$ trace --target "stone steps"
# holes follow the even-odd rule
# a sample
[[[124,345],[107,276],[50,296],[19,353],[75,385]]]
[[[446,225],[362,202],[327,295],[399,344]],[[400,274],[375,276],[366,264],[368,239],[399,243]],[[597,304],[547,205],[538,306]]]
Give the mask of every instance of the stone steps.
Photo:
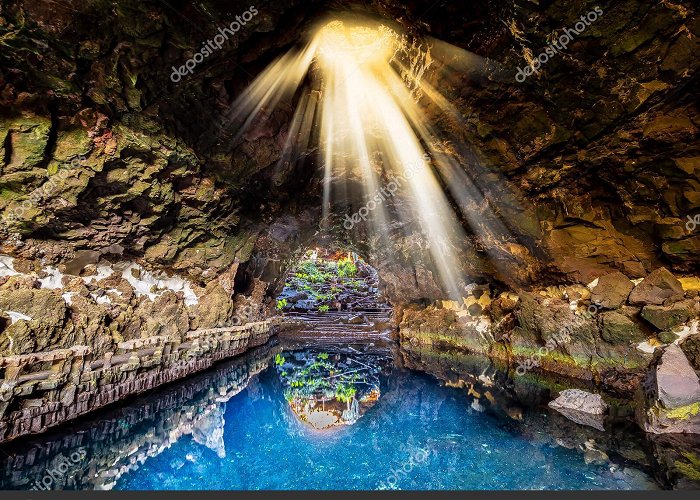
[[[330,311],[323,313],[310,312],[306,313],[285,313],[283,322],[291,327],[285,330],[289,336],[309,338],[315,341],[326,340],[337,340],[350,341],[359,339],[384,338],[390,336],[391,309],[385,308],[375,310],[346,312]],[[360,323],[349,322],[358,316],[367,320]]]

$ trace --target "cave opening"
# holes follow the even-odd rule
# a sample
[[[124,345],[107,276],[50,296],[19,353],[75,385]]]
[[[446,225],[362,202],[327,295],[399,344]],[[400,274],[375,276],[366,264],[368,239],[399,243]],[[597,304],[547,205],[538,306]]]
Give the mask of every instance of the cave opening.
[[[380,290],[379,273],[358,254],[350,250],[315,247],[307,250],[291,265],[285,277],[281,291],[275,300],[275,310],[284,316],[285,323],[290,327],[284,330],[298,337],[305,337],[314,343],[343,340],[350,342],[357,342],[390,334],[392,309]]]

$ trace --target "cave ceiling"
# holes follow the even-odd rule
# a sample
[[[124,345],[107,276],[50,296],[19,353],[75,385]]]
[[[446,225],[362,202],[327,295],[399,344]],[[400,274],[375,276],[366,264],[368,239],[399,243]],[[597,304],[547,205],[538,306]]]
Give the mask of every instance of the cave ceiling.
[[[249,263],[249,273],[265,273],[267,259],[279,260],[310,244],[343,245],[363,253],[388,276],[412,258],[420,264],[409,271],[415,298],[440,294],[433,282],[421,279],[420,237],[402,227],[390,248],[377,248],[362,227],[347,233],[338,222],[320,233],[321,167],[314,150],[280,167],[279,161],[294,112],[294,99],[314,89],[318,76],[311,74],[291,101],[282,103],[239,138],[225,120],[238,96],[268,64],[287,51],[304,43],[318,22],[340,12],[391,22],[427,46],[433,37],[476,55],[485,66],[460,65],[461,71],[447,74],[439,57],[423,77],[438,86],[462,115],[457,126],[423,101],[424,112],[451,137],[468,175],[483,190],[483,202],[508,223],[513,239],[490,243],[473,236],[461,250],[466,275],[521,286],[550,281],[586,281],[615,268],[636,279],[661,264],[680,272],[698,271],[700,235],[688,231],[684,223],[700,206],[700,116],[697,109],[700,24],[693,1],[584,1],[354,2],[298,1],[254,3],[258,14],[192,72],[174,83],[170,75],[205,41],[252,4],[232,1],[57,1],[17,0],[0,2],[0,135],[4,137],[0,210],[10,210],[14,200],[44,185],[45,172],[79,154],[87,168],[49,187],[47,204],[34,210],[7,234],[4,245],[13,251],[61,262],[77,250],[99,250],[115,244],[151,263],[202,276],[228,268],[235,259]],[[604,14],[537,74],[520,83],[515,72],[551,42],[553,34],[576,23],[580,16],[598,6]],[[486,256],[483,245],[495,245],[496,251]],[[468,220],[461,221],[466,233],[473,235]]]

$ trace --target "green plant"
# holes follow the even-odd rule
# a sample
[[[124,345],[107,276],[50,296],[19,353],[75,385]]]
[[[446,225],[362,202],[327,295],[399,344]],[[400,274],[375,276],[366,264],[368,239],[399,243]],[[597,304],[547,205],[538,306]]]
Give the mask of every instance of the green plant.
[[[275,365],[278,366],[282,366],[285,362],[286,361],[284,357],[279,353],[277,353],[275,357]]]
[[[318,354],[318,358],[323,360],[327,360],[329,356],[328,353],[323,352]]]
[[[309,275],[314,274],[318,274],[319,270],[315,262],[309,260],[301,262],[298,268],[299,272]]]
[[[353,385],[340,383],[336,388],[335,395],[338,400],[342,402],[349,403],[355,397],[357,390]]]
[[[286,298],[281,299],[277,300],[276,307],[276,309],[280,310],[284,309],[287,305],[287,301]]]
[[[357,272],[356,266],[352,260],[348,258],[343,258],[338,261],[337,267],[338,277],[354,277]]]
[[[317,300],[321,302],[324,302],[332,300],[335,297],[331,294],[315,294],[316,301]]]
[[[321,312],[325,312],[329,311],[329,306],[327,305],[322,305],[318,307],[318,311]]]

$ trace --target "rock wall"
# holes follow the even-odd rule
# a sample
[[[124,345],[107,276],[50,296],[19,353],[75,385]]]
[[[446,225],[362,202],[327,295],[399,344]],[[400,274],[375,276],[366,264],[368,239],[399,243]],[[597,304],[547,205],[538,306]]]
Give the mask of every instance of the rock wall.
[[[149,458],[156,456],[171,446],[184,436],[189,435],[220,453],[221,447],[215,436],[222,438],[222,416],[227,401],[247,387],[251,379],[267,367],[276,350],[270,344],[253,349],[244,355],[176,386],[162,389],[137,405],[105,412],[98,425],[77,425],[71,435],[57,437],[49,434],[32,443],[18,443],[0,471],[0,489],[85,489],[110,490],[122,475],[137,468]],[[76,453],[83,458],[72,469],[54,477],[49,474],[62,461]],[[48,485],[41,482],[47,476]]]
[[[39,261],[0,255],[0,355],[17,355],[82,345],[89,345],[95,355],[102,356],[120,342],[154,336],[167,336],[180,341],[191,330],[237,325],[261,319],[262,290],[250,297],[234,293],[234,280],[238,266],[235,262],[228,271],[214,277],[205,285],[149,266],[151,270],[117,255],[79,250],[75,257],[58,266],[44,265]]]
[[[366,257],[379,270],[388,293],[398,302],[440,298],[444,293],[431,270],[430,243],[414,224],[388,226],[389,244],[380,243],[363,223],[344,231],[341,220],[364,204],[364,199],[334,199],[334,215],[323,225],[318,207],[323,187],[313,152],[291,162],[280,162],[293,117],[294,102],[285,100],[241,137],[226,129],[235,99],[272,57],[310,34],[319,16],[340,7],[329,2],[266,2],[234,38],[181,81],[171,80],[172,67],[189,60],[203,41],[186,20],[212,30],[246,9],[216,0],[170,9],[155,1],[77,2],[70,9],[54,2],[16,0],[2,8],[2,25],[13,27],[2,56],[0,135],[0,210],[13,245],[4,252],[35,259],[41,253],[54,265],[71,258],[74,250],[100,251],[117,243],[130,255],[181,272],[204,286],[238,260],[243,268],[269,269],[289,256],[286,247],[267,253],[266,243],[285,237],[284,228],[311,235],[321,227]],[[488,2],[432,9],[429,0],[419,0],[413,9],[389,0],[373,0],[348,8],[394,21],[432,47],[432,62],[422,77],[448,97],[462,121],[454,121],[425,98],[420,101],[422,111],[449,144],[432,144],[460,164],[459,183],[474,199],[452,204],[467,235],[456,250],[464,276],[517,287],[584,282],[615,269],[639,279],[663,264],[675,272],[696,272],[699,236],[685,225],[698,209],[698,109],[693,99],[700,65],[692,55],[699,43],[696,7],[690,0],[651,4],[638,0],[618,2]],[[597,7],[604,13],[564,50],[522,83],[514,76],[566,28]],[[93,18],[116,19],[107,27],[91,22]],[[351,191],[361,192],[354,179],[344,179]],[[429,36],[455,45],[446,48]],[[491,228],[488,238],[479,226]]]
[[[27,355],[0,358],[0,441],[10,440],[23,435],[42,432],[49,428],[108,405],[210,367],[218,361],[240,354],[269,340],[275,325],[273,319],[237,327],[189,332],[184,343],[165,336],[151,337],[120,343],[115,351],[108,352],[103,356],[94,356],[89,346],[77,346],[67,349]]]
[[[497,293],[487,286],[476,286],[462,304],[447,300],[430,307],[409,306],[401,310],[397,317],[401,343],[418,347],[422,345],[458,349],[487,355],[501,360],[519,375],[539,369],[596,382],[607,389],[631,397],[639,387],[652,361],[654,351],[670,345],[680,345],[692,358],[700,321],[700,290],[697,279],[678,280],[666,269],[660,267],[643,280],[636,280],[636,284],[620,273],[607,273],[588,285],[574,285],[527,291]]]

